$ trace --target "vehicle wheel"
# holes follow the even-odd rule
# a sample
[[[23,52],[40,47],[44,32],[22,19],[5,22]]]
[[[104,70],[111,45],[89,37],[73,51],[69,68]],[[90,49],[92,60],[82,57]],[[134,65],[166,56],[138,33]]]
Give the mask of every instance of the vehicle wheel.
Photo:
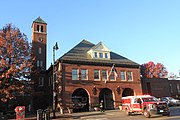
[[[131,112],[128,112],[130,111],[126,109],[126,115],[130,116],[131,114]]]
[[[150,118],[151,117],[150,113],[146,110],[145,109],[143,113],[146,118]]]
[[[168,112],[167,114],[168,118],[170,116],[170,112]]]

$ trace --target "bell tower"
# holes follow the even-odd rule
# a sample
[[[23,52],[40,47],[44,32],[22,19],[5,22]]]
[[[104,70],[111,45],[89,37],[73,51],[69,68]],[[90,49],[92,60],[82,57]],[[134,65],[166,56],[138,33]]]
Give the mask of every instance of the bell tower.
[[[46,70],[46,54],[47,50],[46,52],[47,42],[47,23],[39,17],[37,19],[33,21],[32,26],[32,40],[33,54],[35,58],[34,67],[35,70],[40,70],[38,71],[45,70]]]
[[[38,109],[47,107],[47,103],[51,100],[47,99],[46,99],[47,94],[49,94],[49,92],[47,88],[47,83],[46,64],[47,42],[47,23],[39,17],[37,19],[33,21],[32,26],[32,52],[33,56],[35,59],[33,63],[32,73],[31,78],[32,76],[33,86],[33,90],[34,94],[33,99],[33,109],[36,110]],[[42,100],[43,98],[43,102]]]

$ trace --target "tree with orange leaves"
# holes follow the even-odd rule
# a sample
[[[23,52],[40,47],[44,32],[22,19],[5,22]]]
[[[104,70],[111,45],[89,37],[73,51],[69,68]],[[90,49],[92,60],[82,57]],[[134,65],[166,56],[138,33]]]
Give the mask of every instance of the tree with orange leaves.
[[[160,63],[155,64],[155,63],[151,61],[147,63],[146,63],[141,66],[141,74],[143,78],[163,78],[167,77],[168,72],[167,71],[166,67],[164,67],[164,65]]]
[[[24,81],[28,79],[29,79],[30,74],[32,66],[33,58],[32,60],[31,49],[31,45],[28,43],[27,38],[25,34],[21,33],[19,29],[11,24],[8,24],[1,29],[0,30],[0,100],[4,102],[8,102],[6,101],[15,97],[15,95],[23,93],[25,89],[24,90],[25,86]]]

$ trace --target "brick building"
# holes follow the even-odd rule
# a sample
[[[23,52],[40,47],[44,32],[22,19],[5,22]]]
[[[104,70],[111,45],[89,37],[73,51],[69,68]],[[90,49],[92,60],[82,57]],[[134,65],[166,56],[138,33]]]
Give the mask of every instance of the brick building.
[[[161,78],[155,79],[157,78],[153,78],[149,79],[142,79],[142,88],[143,94],[149,94],[154,96],[158,98],[163,97],[167,97],[165,96],[169,97],[170,96],[174,98],[180,99],[180,80],[168,80],[168,78]]]
[[[33,70],[35,74],[32,74],[32,78],[34,82],[34,94],[33,101],[34,109],[36,110],[40,108],[47,108],[48,106],[52,106],[52,76],[53,70],[55,74],[54,79],[55,77],[56,99],[56,105],[60,106],[64,108],[73,107],[74,111],[88,111],[92,109],[94,105],[99,103],[102,99],[104,101],[104,105],[105,109],[113,109],[118,107],[122,96],[134,95],[138,94],[142,94],[141,84],[140,77],[140,65],[124,57],[113,52],[109,49],[101,42],[94,44],[86,40],[83,40],[69,51],[57,60],[56,61],[54,66],[51,65],[47,71],[46,68],[46,62],[47,30],[47,23],[39,17],[32,23],[32,43],[33,51],[35,58]]]
[[[78,110],[79,111],[87,111],[92,109],[94,105],[98,103],[102,100],[104,101],[104,105],[105,109],[113,109],[118,107],[122,96],[134,95],[138,94],[142,94],[141,84],[140,79],[140,65],[130,60],[111,51],[101,42],[96,45],[86,40],[82,40],[82,41],[61,57],[56,61],[55,67],[55,71],[57,80],[58,88],[57,92],[58,97],[57,101],[63,108],[69,107],[73,107],[74,111]]]

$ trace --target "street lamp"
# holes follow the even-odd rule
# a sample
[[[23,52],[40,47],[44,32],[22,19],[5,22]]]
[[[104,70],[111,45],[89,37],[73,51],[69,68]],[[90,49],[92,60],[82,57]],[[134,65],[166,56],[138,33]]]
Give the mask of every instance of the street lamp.
[[[57,92],[56,94],[55,81],[55,75],[54,77],[55,73],[54,71],[55,59],[55,50],[56,50],[60,49],[58,47],[57,41],[54,47],[53,45],[53,77],[52,75],[53,83],[53,118],[57,117],[56,116],[55,114],[56,106],[56,96]]]

